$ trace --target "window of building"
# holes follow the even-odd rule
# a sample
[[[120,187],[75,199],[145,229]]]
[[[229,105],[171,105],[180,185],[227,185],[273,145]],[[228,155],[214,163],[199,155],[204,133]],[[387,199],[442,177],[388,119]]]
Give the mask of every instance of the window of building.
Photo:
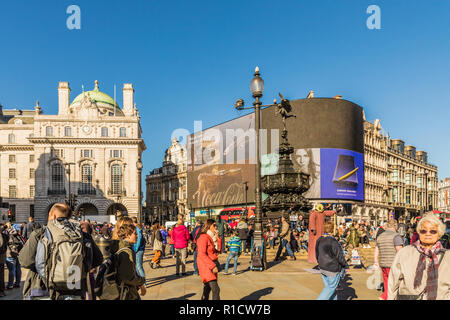
[[[64,179],[63,181],[64,175],[64,170],[61,164],[57,163],[51,166],[51,173],[52,189],[55,191],[62,191],[64,188]]]
[[[53,136],[53,127],[49,126],[47,126],[46,129],[46,136]]]
[[[30,174],[29,175],[30,179],[34,179],[35,177],[35,169],[31,168],[30,170]]]
[[[115,164],[111,166],[111,190],[113,194],[120,194],[122,191],[122,166],[118,164]]]
[[[411,190],[407,189],[406,192],[406,204],[410,204],[411,202]]]
[[[430,181],[432,180],[428,181],[428,191],[432,191],[432,181]]]
[[[30,217],[33,217],[34,219],[34,206],[32,203],[30,206]]]
[[[122,127],[120,129],[120,137],[126,137],[126,128]]]
[[[406,185],[410,185],[411,183],[411,175],[412,174],[408,173],[405,175],[405,179]]]
[[[417,180],[417,186],[418,188],[422,188],[422,177],[418,177]]]
[[[88,158],[93,158],[93,151],[91,150],[81,150],[81,157]]]
[[[16,169],[14,168],[10,168],[9,171],[9,179],[16,179]]]
[[[16,156],[14,155],[9,155],[9,163],[15,163],[16,161]]]
[[[9,188],[9,198],[16,198],[17,196],[17,190],[15,185],[10,185]]]
[[[87,164],[82,166],[82,181],[81,190],[85,193],[91,192],[93,190],[92,181],[92,166]]]
[[[418,194],[418,205],[421,206],[422,204],[422,193],[420,192],[418,192],[417,196]]]
[[[110,157],[113,158],[122,158],[123,156],[122,150],[110,150]]]
[[[8,142],[11,144],[15,143],[15,135],[13,134],[9,134],[8,137]]]
[[[398,202],[398,191],[397,187],[394,187],[392,190],[392,202]]]
[[[68,137],[72,136],[72,128],[70,127],[65,127],[65,136]]]
[[[35,187],[36,186],[32,185],[30,187],[30,196],[32,199],[35,195]]]
[[[29,158],[29,162],[34,162],[34,158],[35,159],[34,155],[30,155]]]
[[[63,158],[64,156],[64,150],[62,149],[51,149],[51,156],[54,157],[59,158]]]
[[[108,128],[106,127],[102,127],[101,130],[101,136],[104,137],[108,137]]]
[[[398,169],[394,169],[392,173],[392,181],[398,181]]]

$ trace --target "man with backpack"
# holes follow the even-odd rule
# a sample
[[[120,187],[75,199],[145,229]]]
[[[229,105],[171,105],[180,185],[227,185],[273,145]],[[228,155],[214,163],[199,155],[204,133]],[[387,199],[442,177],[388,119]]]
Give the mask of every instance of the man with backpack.
[[[48,214],[48,223],[46,227],[33,231],[19,255],[19,261],[24,268],[29,269],[23,291],[24,300],[84,300],[88,291],[88,275],[89,271],[101,265],[103,260],[101,252],[90,235],[82,231],[80,222],[70,219],[71,213],[70,209],[66,204],[58,203],[53,205]]]
[[[33,231],[34,231],[41,228],[41,226],[39,223],[35,222],[33,217],[29,217],[28,220],[29,222],[25,225],[22,236],[23,236],[25,240],[29,240],[28,239]]]
[[[194,272],[195,275],[199,275],[199,272],[197,262],[197,255],[198,253],[197,248],[197,244],[196,244],[198,237],[199,237],[202,226],[201,221],[197,220],[195,224],[195,226],[190,235],[192,242],[191,248],[193,252],[193,256]]]

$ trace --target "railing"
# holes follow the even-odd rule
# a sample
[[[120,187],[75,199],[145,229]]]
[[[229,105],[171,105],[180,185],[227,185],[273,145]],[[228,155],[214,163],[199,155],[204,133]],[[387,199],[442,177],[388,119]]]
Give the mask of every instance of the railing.
[[[108,195],[111,196],[126,196],[126,190],[124,189],[120,190],[122,191],[116,190],[112,191],[111,189],[108,189]]]
[[[92,188],[90,189],[78,189],[78,194],[81,195],[96,195],[96,190]]]
[[[47,194],[50,195],[64,195],[66,194],[66,190],[65,188],[63,189],[52,189],[48,188],[48,190]]]

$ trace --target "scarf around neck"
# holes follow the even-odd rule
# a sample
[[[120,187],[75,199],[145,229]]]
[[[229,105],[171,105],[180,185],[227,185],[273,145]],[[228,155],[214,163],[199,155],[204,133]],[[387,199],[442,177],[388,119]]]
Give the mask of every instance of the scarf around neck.
[[[217,251],[218,249],[217,238],[215,233],[214,233],[210,230],[208,230],[207,233],[212,239],[214,243],[214,245],[216,249]]]
[[[414,288],[417,289],[421,285],[423,277],[427,262],[427,258],[431,260],[429,265],[427,269],[427,280],[426,284],[425,291],[427,295],[427,300],[436,300],[437,296],[438,282],[438,275],[439,261],[438,254],[446,251],[442,246],[439,240],[431,249],[425,248],[422,246],[420,240],[418,240],[412,245],[417,249],[420,254],[418,264],[416,268],[416,272],[414,280]]]

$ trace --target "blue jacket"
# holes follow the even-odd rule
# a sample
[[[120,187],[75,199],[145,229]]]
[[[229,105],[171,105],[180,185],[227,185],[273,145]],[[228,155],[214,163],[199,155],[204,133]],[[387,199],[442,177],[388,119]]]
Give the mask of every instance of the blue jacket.
[[[136,232],[138,236],[136,243],[133,246],[133,250],[136,252],[140,251],[144,251],[145,249],[145,240],[143,236],[142,230],[138,227],[136,227]]]
[[[242,242],[240,238],[236,236],[234,236],[228,241],[227,246],[228,247],[230,252],[236,252],[240,253],[241,251],[241,244]]]
[[[167,239],[168,233],[166,230],[160,230],[161,234],[163,238],[163,244],[166,244],[167,243]]]

